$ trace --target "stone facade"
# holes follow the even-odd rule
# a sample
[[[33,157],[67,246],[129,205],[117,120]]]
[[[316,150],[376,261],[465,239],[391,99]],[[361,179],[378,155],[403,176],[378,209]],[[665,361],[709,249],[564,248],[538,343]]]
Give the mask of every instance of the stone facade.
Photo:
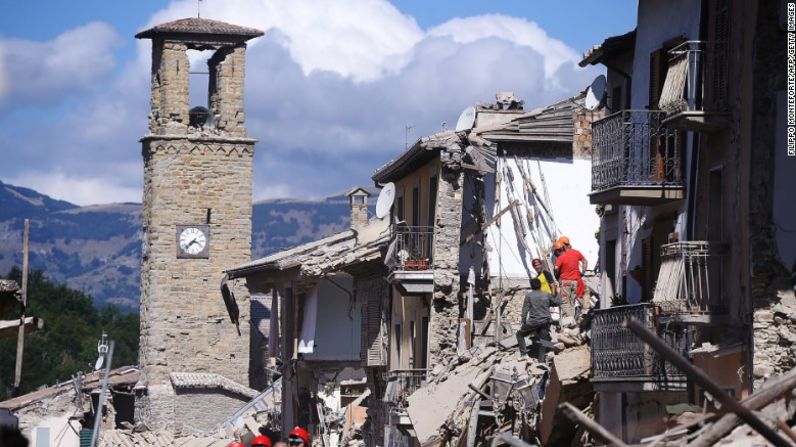
[[[785,73],[779,68],[785,57],[785,48],[781,44],[784,33],[779,21],[778,4],[759,2],[757,11],[753,74],[751,154],[749,204],[751,288],[753,312],[753,351],[752,370],[755,389],[759,388],[764,379],[784,373],[796,367],[796,300],[787,268],[779,257],[773,220],[774,198],[774,179],[771,168],[775,162],[776,136],[776,92],[785,89]]]
[[[460,311],[459,298],[460,287],[459,266],[459,245],[461,234],[463,172],[444,158],[448,154],[443,151],[443,164],[438,189],[437,213],[435,218],[433,250],[434,270],[433,286],[434,290],[429,323],[428,364],[431,374],[435,375],[457,359],[457,346]]]
[[[195,433],[208,432],[222,423],[228,416],[233,414],[245,404],[248,399],[244,397],[225,392],[209,392],[202,390],[178,390],[174,400],[174,409],[180,416],[180,421],[176,427],[176,431],[182,433]]]
[[[219,421],[233,412],[244,400],[218,395],[219,403],[209,391],[201,396],[208,404],[191,413],[188,408],[199,408],[194,403],[183,405],[184,400],[197,401],[197,396],[184,397],[173,387],[169,377],[171,372],[197,372],[218,374],[241,384],[249,384],[250,326],[244,323],[237,332],[231,324],[219,290],[222,271],[251,260],[252,168],[255,140],[244,137],[243,90],[246,36],[213,33],[220,22],[188,19],[201,31],[182,34],[168,23],[137,35],[152,39],[152,108],[149,118],[149,133],[142,140],[144,164],[143,231],[141,301],[141,327],[139,360],[143,375],[137,390],[137,419],[151,428],[190,433],[205,425],[195,423],[200,415],[208,421]],[[192,128],[189,116],[189,66],[186,50],[216,48],[216,52],[210,59],[209,120]],[[208,229],[206,257],[184,258],[179,256],[177,225],[203,225]],[[239,306],[241,321],[249,321],[249,296],[245,287],[230,284]]]

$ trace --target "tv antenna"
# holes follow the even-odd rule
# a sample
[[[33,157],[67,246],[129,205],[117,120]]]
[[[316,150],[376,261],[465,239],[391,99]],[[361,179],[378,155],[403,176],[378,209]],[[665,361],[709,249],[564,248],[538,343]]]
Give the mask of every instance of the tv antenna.
[[[98,351],[99,355],[97,360],[95,364],[94,370],[98,370],[102,368],[106,356],[107,356],[109,348],[107,337],[107,333],[103,331],[101,339],[98,343]]]
[[[410,130],[417,126],[413,125],[407,125],[409,124],[405,125],[405,149],[408,149],[408,137]]]
[[[202,0],[197,0],[197,18],[201,18],[200,9],[200,7]]]

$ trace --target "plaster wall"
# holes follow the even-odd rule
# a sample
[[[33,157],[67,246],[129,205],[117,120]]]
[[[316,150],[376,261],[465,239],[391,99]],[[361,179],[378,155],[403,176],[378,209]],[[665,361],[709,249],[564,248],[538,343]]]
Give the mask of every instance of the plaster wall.
[[[550,211],[556,226],[546,226],[546,214],[535,198],[524,193],[523,180],[514,158],[501,158],[498,166],[504,166],[512,172],[513,182],[504,176],[497,202],[494,194],[495,176],[488,176],[486,181],[488,193],[486,206],[490,217],[509,205],[511,198],[509,192],[521,202],[517,210],[524,216],[528,210],[528,204],[534,204],[532,212],[533,226],[527,233],[526,243],[530,251],[522,244],[515,229],[515,220],[510,212],[500,217],[499,223],[491,225],[486,232],[487,243],[491,249],[488,253],[491,277],[526,278],[535,274],[531,266],[532,258],[543,257],[557,237],[564,235],[569,236],[573,247],[581,251],[588,261],[590,268],[596,265],[599,249],[595,234],[600,225],[599,218],[589,202],[588,194],[591,188],[591,160],[540,160],[534,157],[517,157],[519,163],[524,164],[539,194],[544,197],[544,183],[550,199]],[[540,181],[544,174],[545,182]]]

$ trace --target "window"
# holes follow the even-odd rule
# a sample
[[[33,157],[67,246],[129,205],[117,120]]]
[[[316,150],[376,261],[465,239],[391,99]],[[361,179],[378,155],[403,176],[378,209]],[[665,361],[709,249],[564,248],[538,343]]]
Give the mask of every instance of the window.
[[[398,221],[404,221],[404,197],[400,196],[397,200],[396,210],[397,218]]]
[[[412,192],[412,226],[419,226],[420,216],[420,199],[419,186],[414,186]]]
[[[394,340],[395,350],[397,358],[396,365],[395,365],[399,370],[402,366],[402,356],[401,343],[402,341],[401,324],[399,323],[395,325],[394,336]]]
[[[612,89],[610,105],[611,112],[615,112],[621,110],[623,102],[622,101],[622,86],[617,86]]]
[[[436,176],[432,176],[430,179],[429,186],[428,214],[428,226],[434,226],[434,223],[436,211],[436,204],[438,185]]]

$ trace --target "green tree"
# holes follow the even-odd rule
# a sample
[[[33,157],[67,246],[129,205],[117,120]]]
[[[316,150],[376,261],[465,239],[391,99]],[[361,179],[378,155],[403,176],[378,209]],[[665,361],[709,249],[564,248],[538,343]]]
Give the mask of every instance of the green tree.
[[[26,313],[44,319],[44,329],[31,334],[26,334],[20,391],[24,393],[70,379],[77,371],[91,372],[97,356],[97,343],[104,330],[110,339],[115,341],[113,367],[137,364],[139,335],[139,314],[132,312],[123,312],[113,305],[108,305],[100,309],[95,308],[91,297],[79,291],[48,281],[43,273],[39,270],[30,272],[28,280],[28,305]],[[16,337],[0,338],[0,401],[7,399],[13,386],[16,351]],[[21,269],[14,267],[6,277],[21,283]],[[5,318],[20,317],[18,310]]]

